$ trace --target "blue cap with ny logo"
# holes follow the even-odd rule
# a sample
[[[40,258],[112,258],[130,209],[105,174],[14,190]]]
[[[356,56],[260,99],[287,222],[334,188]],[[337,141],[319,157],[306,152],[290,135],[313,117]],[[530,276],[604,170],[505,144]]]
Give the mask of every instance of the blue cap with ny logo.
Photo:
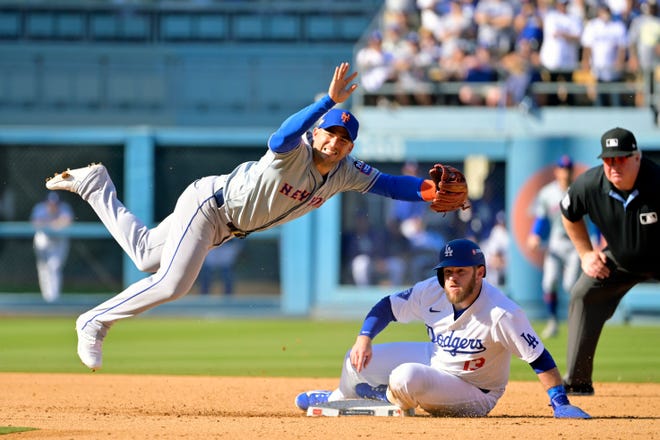
[[[358,135],[359,123],[353,114],[346,110],[342,109],[332,109],[322,116],[319,122],[318,127],[323,129],[335,126],[340,126],[346,129],[352,141],[355,141]]]

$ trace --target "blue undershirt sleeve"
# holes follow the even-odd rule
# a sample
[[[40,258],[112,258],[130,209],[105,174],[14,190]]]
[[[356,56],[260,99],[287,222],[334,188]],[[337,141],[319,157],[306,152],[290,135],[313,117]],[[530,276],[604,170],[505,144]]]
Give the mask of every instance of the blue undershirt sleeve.
[[[537,359],[530,363],[530,365],[537,374],[550,370],[556,367],[556,364],[550,353],[545,348],[542,353]]]
[[[532,233],[542,238],[542,239],[546,239],[549,234],[550,227],[550,223],[547,217],[536,217],[532,227]]]
[[[391,322],[396,321],[392,311],[390,297],[386,296],[379,301],[376,305],[374,305],[366,317],[359,334],[369,336],[372,340],[378,334]]]
[[[424,179],[413,176],[397,176],[381,173],[378,177],[374,184],[368,192],[388,197],[394,199],[410,201],[423,201],[421,194],[421,186]]]
[[[276,132],[273,133],[269,139],[268,144],[269,148],[276,153],[285,153],[294,149],[301,143],[301,136],[306,132],[328,111],[336,104],[327,94],[324,97],[287,118],[281,125]]]

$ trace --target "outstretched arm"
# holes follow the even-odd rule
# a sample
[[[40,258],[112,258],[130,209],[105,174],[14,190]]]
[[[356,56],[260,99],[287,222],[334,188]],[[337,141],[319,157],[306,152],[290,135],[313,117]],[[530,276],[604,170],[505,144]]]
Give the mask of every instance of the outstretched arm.
[[[424,179],[413,176],[397,176],[381,173],[372,187],[369,192],[394,199],[410,201],[431,201],[434,199],[436,190],[434,182],[429,179]]]
[[[334,107],[337,103],[341,103],[348,99],[353,92],[357,88],[357,84],[350,84],[357,75],[357,71],[349,75],[350,64],[345,62],[335,68],[328,90],[328,94],[316,102],[302,109],[285,120],[275,133],[272,134],[268,142],[269,149],[277,153],[284,153],[292,150],[301,144],[301,136],[306,132],[328,111]]]

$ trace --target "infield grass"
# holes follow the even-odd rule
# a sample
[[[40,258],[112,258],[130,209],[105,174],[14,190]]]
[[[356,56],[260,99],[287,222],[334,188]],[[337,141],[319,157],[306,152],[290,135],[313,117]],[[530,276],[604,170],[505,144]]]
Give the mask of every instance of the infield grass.
[[[104,346],[104,373],[232,376],[339,377],[343,356],[353,343],[362,321],[307,320],[303,319],[199,319],[138,317],[118,323],[110,332]],[[75,318],[25,318],[1,317],[0,322],[0,372],[64,372],[85,373],[89,372],[79,361],[76,354]],[[657,343],[660,338],[660,326],[643,326],[609,325],[604,328],[596,355],[594,381],[613,382],[660,382],[660,353]],[[425,340],[425,330],[421,324],[393,324],[377,337],[376,342]],[[567,330],[563,324],[558,337],[544,341],[563,373],[565,364]],[[514,358],[512,362],[511,380],[536,380],[536,376],[526,363]],[[543,323],[534,326],[539,332]]]

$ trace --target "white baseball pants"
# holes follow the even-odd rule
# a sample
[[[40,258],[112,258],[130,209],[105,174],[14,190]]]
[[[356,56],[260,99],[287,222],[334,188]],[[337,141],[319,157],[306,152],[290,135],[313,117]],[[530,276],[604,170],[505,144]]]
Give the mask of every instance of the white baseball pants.
[[[457,377],[441,370],[430,366],[433,346],[430,342],[394,342],[396,343],[374,344],[372,361],[359,374],[351,364],[348,351],[344,360],[339,388],[331,394],[329,401],[358,398],[354,388],[360,383],[367,383],[373,387],[384,384],[388,384],[389,390],[396,399],[395,403],[405,410],[420,407],[433,415],[457,417],[477,417],[487,415],[496,404],[501,394],[492,391],[487,393]]]

